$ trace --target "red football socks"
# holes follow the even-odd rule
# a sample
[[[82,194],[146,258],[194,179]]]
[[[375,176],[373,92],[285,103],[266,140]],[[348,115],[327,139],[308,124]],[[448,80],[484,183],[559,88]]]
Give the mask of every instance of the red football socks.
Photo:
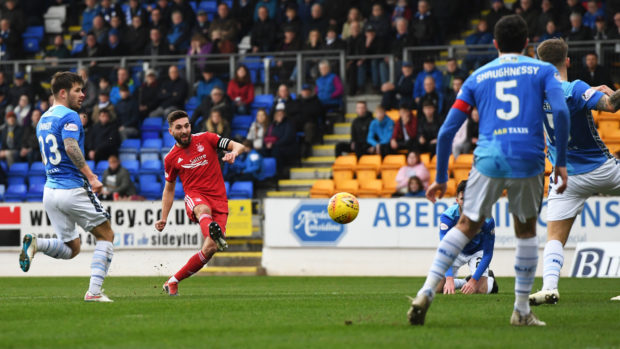
[[[199,251],[199,252],[191,257],[188,261],[174,276],[179,282],[184,279],[189,277],[203,268],[208,261],[202,252],[203,251]]]

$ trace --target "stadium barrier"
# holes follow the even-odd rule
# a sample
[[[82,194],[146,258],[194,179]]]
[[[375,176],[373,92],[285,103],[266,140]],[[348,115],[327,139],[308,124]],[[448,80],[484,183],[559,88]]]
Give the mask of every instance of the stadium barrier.
[[[269,275],[425,275],[434,255],[439,239],[439,217],[444,210],[455,202],[451,200],[441,200],[435,205],[423,199],[361,199],[359,215],[355,221],[347,225],[339,225],[331,220],[326,211],[327,200],[279,199],[265,199],[264,206],[266,215],[264,225],[263,266]],[[580,242],[593,242],[620,241],[620,237],[617,233],[620,222],[620,198],[596,197],[588,200],[582,214],[576,220],[566,248],[566,266],[563,270],[563,275],[571,275],[568,261],[572,260],[576,244]],[[502,197],[494,207],[493,213],[496,224],[496,239],[494,257],[490,267],[499,275],[513,275],[515,237],[513,220],[508,211],[508,201]],[[538,232],[541,254],[546,240],[546,202],[545,200],[538,221]],[[540,258],[537,273],[542,274],[542,258]]]

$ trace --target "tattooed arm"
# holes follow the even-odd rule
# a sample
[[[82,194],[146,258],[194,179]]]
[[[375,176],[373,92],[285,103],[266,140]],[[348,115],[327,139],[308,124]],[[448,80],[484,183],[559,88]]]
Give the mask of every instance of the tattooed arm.
[[[84,156],[78,143],[76,139],[72,138],[65,138],[63,141],[66,153],[78,170],[86,177],[94,192],[99,192],[102,188],[102,184],[97,177],[86,163]]]
[[[620,109],[620,90],[614,91],[609,88],[610,87],[604,86],[600,86],[595,89],[606,94],[597,102],[595,109],[601,111],[605,111],[614,113]]]

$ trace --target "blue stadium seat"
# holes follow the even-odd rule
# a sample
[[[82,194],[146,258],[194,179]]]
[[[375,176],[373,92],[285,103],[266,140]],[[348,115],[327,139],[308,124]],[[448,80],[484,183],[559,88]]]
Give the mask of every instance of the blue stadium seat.
[[[137,153],[140,151],[141,141],[140,139],[134,139],[128,138],[130,139],[125,139],[121,144],[119,151],[121,153]]]
[[[175,187],[175,199],[183,199],[185,195],[181,182],[177,179]]]
[[[26,200],[29,202],[38,202],[42,201],[43,196],[44,184],[37,184],[31,184],[30,183],[28,192],[26,195]]]
[[[227,194],[227,196],[230,191],[230,184],[227,180],[225,183],[225,189]]]
[[[81,42],[74,45],[72,51],[71,50],[71,55],[74,56],[78,54],[84,49],[85,43]]]
[[[160,153],[162,149],[163,142],[161,138],[157,138],[155,139],[145,139],[142,144],[141,151],[144,155],[145,151],[147,153]]]
[[[263,158],[262,163],[261,170],[258,175],[258,180],[263,180],[269,178],[271,178],[275,176],[277,172],[276,171],[277,165],[276,160],[277,159],[269,157],[265,157],[267,158]]]
[[[32,175],[28,177],[28,180],[30,185],[35,184],[45,184],[46,182],[46,177],[44,174],[43,176],[37,175]]]
[[[7,189],[4,196],[4,200],[7,202],[19,202],[24,201],[27,191],[27,186],[24,184],[18,184],[16,185],[10,185]]]
[[[142,132],[142,139],[143,141],[149,139],[158,139],[160,138],[159,133],[159,131],[155,132],[156,131],[144,131],[146,132]]]
[[[2,169],[6,172],[4,173],[8,172],[8,166],[6,162],[7,161],[1,160],[0,163],[0,167],[2,167]]]
[[[157,175],[153,174],[140,174],[138,177],[138,182],[158,182],[157,177]]]
[[[109,166],[108,161],[106,160],[101,160],[103,161],[99,161],[96,165],[95,170],[94,172],[99,175],[103,174],[103,173]]]
[[[262,94],[264,95],[256,95],[252,104],[252,108],[270,108],[272,105],[274,100],[272,95],[266,94]]]
[[[250,181],[239,181],[233,183],[227,196],[231,199],[251,199],[253,196],[253,183]]]
[[[88,165],[90,169],[94,171],[95,169],[95,162],[92,160],[86,160],[86,164]]]
[[[130,174],[135,175],[139,173],[140,164],[139,161],[135,160],[128,160],[126,161],[121,161],[121,166],[125,168],[129,171]]]
[[[141,132],[155,131],[159,132],[161,129],[163,121],[163,117],[149,117],[144,120],[144,121],[141,127]]]
[[[120,153],[119,155],[119,159],[121,162],[133,160],[138,160],[138,156],[137,153]]]
[[[22,37],[25,38],[34,38],[40,41],[44,39],[45,30],[44,26],[28,26],[30,27],[26,27],[25,31],[22,33]]]
[[[40,46],[40,42],[38,39],[29,37],[23,37],[22,45],[23,47],[24,52],[29,53],[36,53],[40,51],[41,50]]]
[[[167,149],[165,150],[170,150],[174,145],[176,142],[173,136],[167,132],[163,134],[163,149],[161,150]]]
[[[202,0],[198,5],[198,10],[204,10],[207,14],[208,20],[211,21],[213,20],[215,15],[217,12],[217,7],[218,5],[216,0]]]
[[[161,174],[162,170],[162,162],[159,160],[149,160],[142,163],[140,171],[140,174],[150,174],[157,175]]]
[[[20,176],[10,176],[7,178],[7,182],[9,186],[13,185],[26,184],[26,177]]]
[[[200,101],[197,96],[192,96],[185,105],[186,109],[188,109],[195,110],[200,103]]]
[[[249,128],[233,128],[231,132],[233,138],[246,138],[249,130],[247,129]]]
[[[158,153],[142,153],[140,157],[140,162],[143,163],[147,161],[152,161],[154,160],[159,161],[160,159],[160,154]]]
[[[237,115],[233,117],[231,125],[231,128],[242,128],[247,129],[250,127],[252,122],[254,121],[254,117],[251,115]]]
[[[38,161],[31,164],[30,167],[28,175],[30,176],[39,175],[45,175],[45,165],[41,162]]]
[[[18,162],[12,164],[8,171],[8,175],[11,176],[21,176],[26,177],[28,174],[29,167],[28,163],[24,162]]]
[[[149,200],[157,200],[161,199],[162,195],[162,187],[161,183],[154,181],[156,182],[145,181],[145,182],[141,181],[139,186],[140,190],[140,194]]]
[[[189,1],[189,3],[192,8],[194,12],[197,12],[197,5],[198,1]]]

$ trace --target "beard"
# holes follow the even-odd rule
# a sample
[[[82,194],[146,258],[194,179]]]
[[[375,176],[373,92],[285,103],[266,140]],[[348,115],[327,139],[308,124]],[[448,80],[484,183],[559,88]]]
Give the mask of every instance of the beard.
[[[180,145],[183,147],[187,147],[191,142],[191,139],[192,137],[190,133],[185,141],[184,141],[181,136],[178,137],[174,136],[175,141]]]
[[[81,102],[79,98],[77,98],[73,100],[69,100],[68,105],[69,108],[76,111],[80,109],[82,104],[82,100]]]

